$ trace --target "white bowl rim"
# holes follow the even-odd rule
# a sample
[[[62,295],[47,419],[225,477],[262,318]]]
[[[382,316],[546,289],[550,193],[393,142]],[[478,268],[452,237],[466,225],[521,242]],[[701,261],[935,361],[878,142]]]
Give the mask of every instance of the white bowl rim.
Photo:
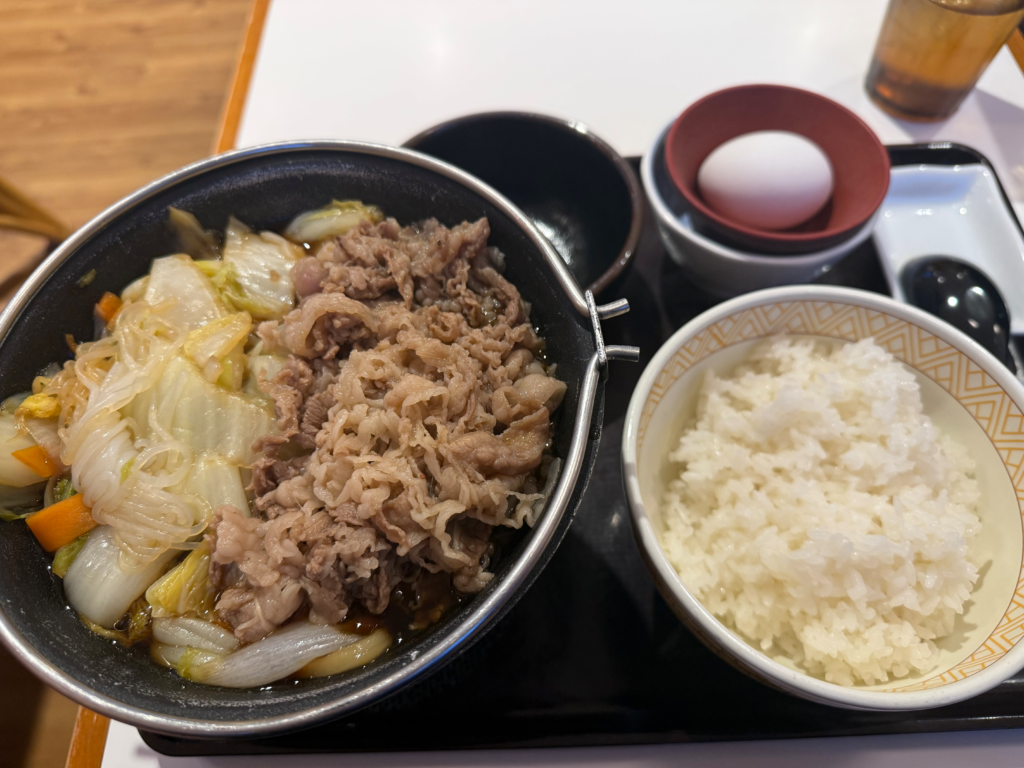
[[[916,307],[900,303],[886,296],[852,288],[815,285],[797,285],[759,290],[726,301],[702,313],[679,329],[662,345],[644,370],[631,397],[625,420],[622,442],[622,463],[624,483],[635,530],[650,565],[693,620],[744,666],[804,697],[819,702],[852,709],[893,711],[932,708],[965,700],[995,687],[1024,667],[1024,642],[1019,642],[1003,656],[984,669],[968,677],[933,689],[905,692],[870,691],[840,686],[791,669],[759,652],[723,625],[691,594],[665,556],[643,504],[637,471],[637,434],[645,401],[659,373],[686,340],[729,315],[764,304],[799,301],[837,302],[882,312],[920,327],[957,349],[990,375],[1017,406],[1024,410],[1024,385],[986,349],[957,329]]]
[[[812,267],[829,262],[851,251],[867,240],[872,235],[881,205],[852,237],[826,250],[798,255],[760,255],[733,249],[719,243],[682,224],[662,198],[655,181],[653,169],[658,147],[674,121],[657,135],[659,136],[641,159],[641,176],[642,184],[658,221],[666,225],[676,234],[720,258],[739,264],[754,264],[767,267],[774,266]]]

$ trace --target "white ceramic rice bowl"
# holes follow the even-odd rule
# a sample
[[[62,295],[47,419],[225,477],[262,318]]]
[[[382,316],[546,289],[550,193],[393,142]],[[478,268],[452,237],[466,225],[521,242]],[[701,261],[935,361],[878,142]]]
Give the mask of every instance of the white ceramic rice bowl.
[[[796,286],[758,291],[720,304],[687,323],[662,346],[645,370],[633,394],[626,417],[622,449],[624,480],[638,546],[663,596],[680,619],[713,651],[755,679],[803,698],[843,708],[870,710],[910,710],[943,706],[975,696],[1003,682],[1024,667],[1024,524],[1024,386],[986,350],[962,333],[927,313],[880,295],[852,289],[824,286]],[[938,642],[940,652],[935,669],[875,686],[841,686],[799,672],[754,648],[719,621],[690,593],[671,565],[659,542],[660,508],[666,486],[679,472],[667,459],[695,412],[697,394],[707,370],[728,374],[760,340],[781,334],[814,336],[851,341],[871,337],[916,372],[926,413],[940,429],[966,446],[977,463],[976,475],[982,494],[979,510],[983,528],[971,544],[982,563],[981,575],[951,636]]]

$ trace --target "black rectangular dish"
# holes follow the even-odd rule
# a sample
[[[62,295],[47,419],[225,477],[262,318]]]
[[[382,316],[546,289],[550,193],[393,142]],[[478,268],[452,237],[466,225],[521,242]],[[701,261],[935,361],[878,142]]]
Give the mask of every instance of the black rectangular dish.
[[[848,711],[811,703],[760,685],[716,657],[683,627],[660,598],[635,546],[621,477],[620,446],[626,405],[644,366],[672,331],[717,302],[692,286],[663,250],[649,210],[633,269],[609,298],[628,297],[632,312],[604,324],[607,343],[640,346],[641,364],[614,366],[607,384],[604,429],[595,469],[577,516],[557,554],[518,605],[473,648],[433,675],[354,715],[301,733],[261,739],[222,741],[185,740],[142,732],[146,744],[166,755],[267,754],[576,746],[928,732],[1024,726],[1024,671],[984,695],[955,705],[927,711],[885,713]],[[820,280],[885,293],[888,287],[870,239]],[[988,162],[972,150],[947,143],[890,148],[893,166],[919,164],[961,165]]]

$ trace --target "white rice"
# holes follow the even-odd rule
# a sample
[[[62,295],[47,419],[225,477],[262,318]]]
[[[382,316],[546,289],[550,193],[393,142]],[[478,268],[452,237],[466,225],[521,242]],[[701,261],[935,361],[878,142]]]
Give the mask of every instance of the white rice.
[[[873,684],[929,670],[937,662],[935,640],[950,633],[979,573],[969,558],[968,543],[981,527],[976,515],[979,495],[972,462],[964,448],[940,433],[924,413],[915,375],[870,339],[847,345],[779,338],[761,344],[741,367],[725,379],[709,373],[701,389],[695,425],[684,433],[670,460],[683,466],[665,496],[662,545],[685,584],[714,615],[772,657],[788,658],[801,670],[841,685]]]

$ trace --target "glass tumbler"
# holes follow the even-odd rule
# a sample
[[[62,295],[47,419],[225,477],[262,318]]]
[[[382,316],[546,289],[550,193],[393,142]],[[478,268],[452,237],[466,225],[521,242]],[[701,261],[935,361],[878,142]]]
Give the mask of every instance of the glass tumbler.
[[[890,0],[866,81],[867,92],[882,109],[898,118],[917,121],[931,121],[945,119],[954,113],[1024,15],[1024,0]]]

